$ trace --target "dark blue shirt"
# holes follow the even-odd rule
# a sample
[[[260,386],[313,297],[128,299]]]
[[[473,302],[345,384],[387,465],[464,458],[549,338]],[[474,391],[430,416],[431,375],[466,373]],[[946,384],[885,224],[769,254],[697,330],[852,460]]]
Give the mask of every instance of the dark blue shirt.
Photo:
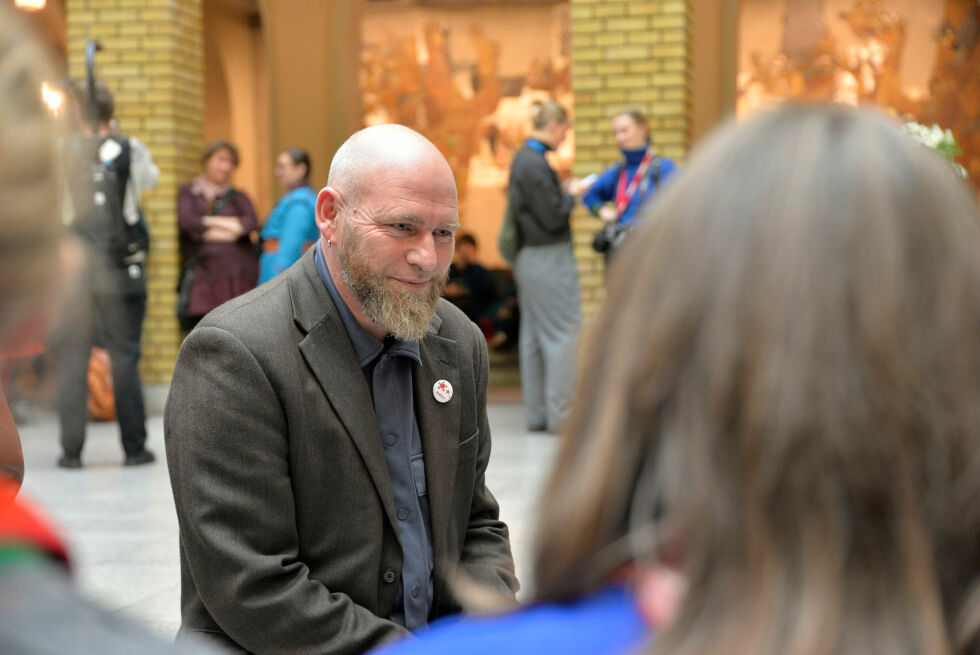
[[[337,308],[371,392],[388,470],[404,560],[393,612],[389,619],[411,630],[426,625],[433,600],[433,556],[429,510],[421,439],[415,415],[411,367],[413,361],[421,366],[418,341],[401,342],[389,336],[381,343],[362,328],[335,288],[318,243],[314,256],[318,273]]]

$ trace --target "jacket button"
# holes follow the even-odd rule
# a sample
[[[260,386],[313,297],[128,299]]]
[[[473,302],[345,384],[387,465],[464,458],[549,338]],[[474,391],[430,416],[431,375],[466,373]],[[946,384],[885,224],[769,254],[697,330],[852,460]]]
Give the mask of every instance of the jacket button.
[[[394,570],[389,568],[383,572],[382,578],[385,583],[393,583],[396,579],[396,574]]]

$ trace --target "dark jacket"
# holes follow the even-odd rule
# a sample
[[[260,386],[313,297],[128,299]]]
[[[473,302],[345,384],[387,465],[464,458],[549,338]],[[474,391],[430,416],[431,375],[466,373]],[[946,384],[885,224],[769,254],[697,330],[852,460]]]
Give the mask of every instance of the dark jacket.
[[[216,201],[217,209],[210,207],[204,197],[193,192],[193,182],[184,185],[178,190],[177,211],[182,254],[186,260],[192,253],[196,253],[196,264],[188,311],[189,316],[202,316],[223,303],[255,287],[258,279],[258,258],[250,238],[250,233],[257,229],[258,223],[253,206],[247,195],[239,190],[232,190],[229,196]],[[203,242],[203,235],[207,228],[203,223],[203,217],[212,212],[217,215],[238,217],[244,229],[244,234],[233,243]]]
[[[342,319],[316,270],[312,249],[278,278],[212,312],[189,334],[179,353],[164,419],[167,456],[180,529],[183,632],[209,634],[238,652],[352,654],[407,633],[390,620],[403,560],[387,467],[370,392]],[[476,326],[447,301],[440,301],[426,337],[420,343],[421,366],[412,366],[416,416],[422,440],[435,563],[433,617],[457,612],[460,606],[447,585],[448,570],[455,568],[488,587],[512,597],[517,588],[506,526],[498,519],[498,505],[483,481],[490,453],[490,435],[486,412],[487,348]],[[438,380],[448,380],[455,391],[447,403],[436,402],[431,389]]]
[[[508,191],[508,200],[513,211],[519,234],[520,246],[540,246],[572,241],[569,220],[575,201],[574,196],[563,193],[557,176],[546,160],[545,154],[526,145],[516,153],[511,167]]]

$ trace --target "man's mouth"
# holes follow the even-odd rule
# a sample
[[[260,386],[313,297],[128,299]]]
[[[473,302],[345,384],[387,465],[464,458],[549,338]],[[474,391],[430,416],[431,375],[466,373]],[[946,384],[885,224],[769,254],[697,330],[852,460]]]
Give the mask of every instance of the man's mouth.
[[[427,279],[421,280],[394,277],[393,279],[408,289],[416,291],[425,289],[431,284],[431,280]]]

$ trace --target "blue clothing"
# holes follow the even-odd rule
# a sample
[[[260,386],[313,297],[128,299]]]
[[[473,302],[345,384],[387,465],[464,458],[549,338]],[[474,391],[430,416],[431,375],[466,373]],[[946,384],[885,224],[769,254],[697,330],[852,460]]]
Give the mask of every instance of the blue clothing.
[[[526,141],[526,145],[532,149],[543,154],[554,148],[542,142],[532,138],[528,138]]]
[[[647,147],[637,150],[622,150],[625,159],[611,166],[603,172],[582,197],[582,203],[594,214],[598,214],[599,209],[607,202],[615,203],[617,186],[619,182],[620,172],[625,169],[627,177],[627,186],[631,181],[647,151]],[[649,167],[644,181],[633,195],[619,219],[619,224],[628,225],[634,221],[638,210],[678,168],[671,159],[654,157]],[[654,185],[653,178],[659,159],[659,178]]]
[[[434,563],[430,518],[421,438],[414,410],[412,363],[422,366],[418,341],[401,342],[389,337],[382,344],[363,329],[341,297],[330,276],[319,246],[314,253],[316,268],[340,315],[370,389],[380,432],[398,521],[398,530],[404,558],[395,601],[390,620],[413,631],[427,624],[434,597],[433,567]]]
[[[286,193],[280,200],[270,214],[261,232],[262,240],[278,239],[278,249],[274,252],[264,252],[260,255],[258,285],[268,281],[296,262],[308,246],[318,240],[319,234],[314,218],[317,193],[308,186],[301,186]]]
[[[608,655],[639,652],[652,635],[636,608],[632,594],[621,585],[600,591],[575,603],[534,605],[508,614],[486,617],[449,617],[433,623],[428,630],[418,633],[416,639],[407,639],[380,649],[375,655],[455,655],[461,653],[468,655],[537,655],[544,653],[559,655]]]

